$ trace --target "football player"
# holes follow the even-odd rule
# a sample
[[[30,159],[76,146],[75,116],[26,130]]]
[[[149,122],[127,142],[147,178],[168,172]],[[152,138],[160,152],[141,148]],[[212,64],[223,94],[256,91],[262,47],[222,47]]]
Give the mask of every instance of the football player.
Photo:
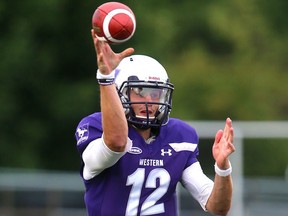
[[[233,144],[233,130],[231,118],[227,118],[224,130],[219,130],[216,134],[212,150],[215,161],[215,177],[213,182],[203,172],[197,157],[199,153],[198,146],[199,139],[195,129],[183,121],[175,118],[169,118],[172,106],[172,94],[175,87],[170,82],[165,69],[157,60],[145,55],[132,55],[135,49],[129,48],[120,53],[114,53],[109,44],[98,40],[95,36],[95,31],[91,31],[97,57],[98,70],[97,75],[100,91],[101,112],[96,112],[83,118],[76,129],[77,148],[81,156],[82,165],[81,174],[86,188],[85,197],[86,208],[89,216],[136,216],[140,215],[177,216],[177,207],[176,186],[180,182],[200,204],[204,210],[216,215],[226,215],[230,209],[232,196],[232,182],[231,175],[232,169],[228,156],[236,150]]]

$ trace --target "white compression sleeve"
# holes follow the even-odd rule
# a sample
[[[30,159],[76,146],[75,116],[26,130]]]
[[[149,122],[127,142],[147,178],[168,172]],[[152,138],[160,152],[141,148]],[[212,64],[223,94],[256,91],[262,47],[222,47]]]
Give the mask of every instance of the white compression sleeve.
[[[103,138],[101,137],[89,143],[89,144],[84,151],[82,155],[82,158],[84,162],[83,177],[86,181],[94,177],[99,174],[105,169],[112,166],[113,165],[130,149],[132,145],[132,141],[128,138],[127,141],[126,148],[124,152],[115,152],[109,149],[104,142]]]
[[[194,163],[183,171],[181,183],[199,203],[204,210],[207,211],[205,207],[213,188],[214,182],[210,179],[204,174],[199,162],[195,162],[197,163]]]

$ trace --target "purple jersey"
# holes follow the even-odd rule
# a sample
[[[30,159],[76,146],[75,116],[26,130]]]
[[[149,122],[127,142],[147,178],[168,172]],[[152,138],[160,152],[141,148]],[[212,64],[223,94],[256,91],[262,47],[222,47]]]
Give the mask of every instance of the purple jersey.
[[[103,171],[90,180],[83,179],[86,188],[85,197],[85,203],[89,216],[134,216],[138,215],[169,216],[177,216],[177,208],[176,187],[181,178],[183,170],[197,161],[198,149],[198,136],[194,128],[184,122],[170,117],[168,124],[161,127],[159,135],[149,144],[139,135],[133,127],[129,127],[129,137],[132,141],[132,147],[117,163]],[[101,137],[103,133],[101,123],[101,113],[95,113],[84,118],[78,125],[76,134],[77,142],[77,148],[81,156],[87,146],[91,141]],[[83,166],[80,174],[83,174]]]

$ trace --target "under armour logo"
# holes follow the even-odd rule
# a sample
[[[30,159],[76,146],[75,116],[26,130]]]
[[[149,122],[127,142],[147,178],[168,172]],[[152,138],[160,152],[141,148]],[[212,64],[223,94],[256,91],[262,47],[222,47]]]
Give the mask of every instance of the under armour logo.
[[[170,156],[172,155],[172,151],[173,150],[169,149],[166,151],[163,149],[161,149],[161,155],[164,156],[165,154],[169,154],[167,155]]]

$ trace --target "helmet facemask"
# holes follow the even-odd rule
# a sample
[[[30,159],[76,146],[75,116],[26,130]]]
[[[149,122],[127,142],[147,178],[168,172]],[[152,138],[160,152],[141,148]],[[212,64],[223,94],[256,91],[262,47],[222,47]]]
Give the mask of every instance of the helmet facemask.
[[[118,91],[120,97],[124,108],[127,120],[129,123],[139,129],[144,129],[159,127],[163,125],[167,124],[171,110],[172,106],[172,99],[173,85],[169,83],[158,82],[152,81],[147,81],[135,80],[135,77],[129,77],[127,81],[124,82]],[[141,104],[145,105],[146,109],[143,115],[136,115],[133,108],[137,104]],[[134,94],[136,94],[143,98],[143,101],[132,101],[131,96],[132,90]],[[149,106],[155,106],[155,105],[159,106],[156,112],[153,116],[149,112]],[[153,101],[148,101],[144,98],[148,95]]]

